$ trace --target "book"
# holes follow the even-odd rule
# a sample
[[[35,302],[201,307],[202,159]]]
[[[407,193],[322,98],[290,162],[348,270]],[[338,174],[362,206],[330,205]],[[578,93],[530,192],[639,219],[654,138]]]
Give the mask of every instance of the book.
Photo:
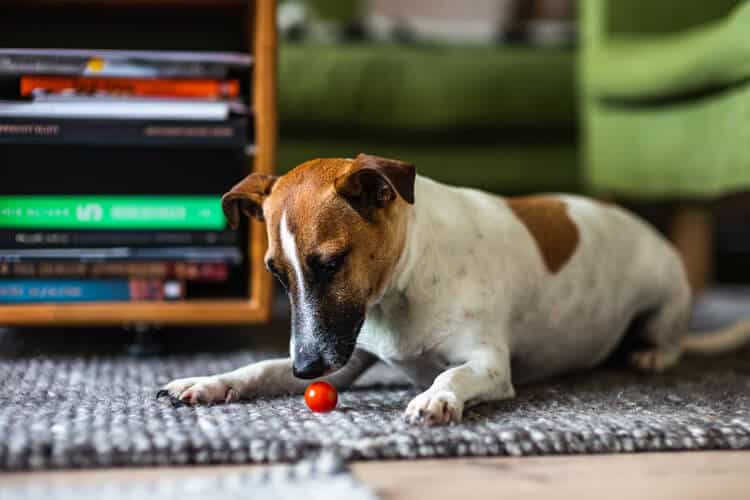
[[[240,91],[240,85],[238,80],[193,79],[164,79],[77,77],[47,76],[43,75],[37,76],[23,75],[20,80],[20,96],[25,97],[30,97],[48,94],[80,95],[152,97],[175,98],[212,99],[227,99],[238,98]]]
[[[249,68],[252,63],[252,57],[248,54],[225,52],[134,51],[108,50],[43,49],[0,49],[0,74],[90,76],[151,78],[225,78],[231,70]]]
[[[0,199],[0,228],[35,229],[110,230],[224,230],[226,226],[219,195],[1,195]]]
[[[229,264],[221,262],[174,262],[164,261],[142,262],[91,262],[57,261],[12,262],[0,262],[0,277],[29,278],[70,278],[74,279],[89,278],[103,279],[124,278],[176,279],[184,281],[213,282],[223,282],[229,278]]]
[[[0,303],[39,303],[72,302],[127,301],[171,300],[184,298],[184,284],[178,281],[164,281],[152,279],[131,278],[112,280],[33,280],[0,279]]]
[[[74,230],[39,228],[0,228],[0,248],[9,249],[36,248],[56,248],[69,246],[82,248],[91,247],[110,247],[117,246],[140,247],[181,246],[227,246],[236,245],[240,240],[237,232],[226,230],[215,231],[207,230],[202,231],[192,230],[82,230]]]
[[[91,262],[112,261],[163,261],[186,262],[222,262],[236,265],[242,263],[243,257],[239,248],[235,246],[218,247],[178,247],[144,248],[113,247],[97,248],[72,248],[28,249],[12,250],[0,249],[0,263],[7,262],[26,262],[50,260],[61,261]]]
[[[17,117],[36,118],[43,117],[121,119],[207,121],[223,121],[229,119],[230,113],[245,114],[249,110],[241,102],[143,98],[109,98],[54,96],[42,96],[31,102],[15,101],[0,101],[0,117]]]
[[[252,121],[244,117],[231,117],[224,122],[204,121],[145,120],[60,118],[54,117],[7,117],[0,117],[0,144],[92,145],[163,146],[198,147],[244,147],[252,142]]]

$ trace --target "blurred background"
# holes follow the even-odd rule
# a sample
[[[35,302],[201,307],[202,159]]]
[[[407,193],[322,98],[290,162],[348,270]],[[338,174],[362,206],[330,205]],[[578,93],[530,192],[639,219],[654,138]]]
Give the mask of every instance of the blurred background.
[[[695,288],[702,288],[708,283],[745,283],[750,281],[750,233],[747,222],[750,218],[750,170],[748,107],[750,100],[750,49],[745,41],[750,25],[749,3],[741,0],[523,0],[476,0],[456,3],[449,0],[284,0],[279,4],[280,52],[280,167],[282,172],[312,157],[353,156],[361,151],[412,161],[420,173],[449,183],[473,186],[508,195],[550,191],[580,192],[623,203],[649,219],[676,242],[688,260]]]
[[[350,156],[362,150],[413,161],[421,173],[443,181],[511,193],[544,189],[580,191],[581,185],[577,147],[576,52],[576,8],[574,0],[533,1],[481,0],[457,3],[446,0],[297,1],[289,0],[279,3],[279,22],[281,42],[280,67],[281,166],[283,170],[315,156]]]
[[[279,59],[278,84],[279,140],[277,170],[282,173],[307,160],[319,157],[352,157],[362,152],[414,162],[420,174],[448,183],[480,188],[508,196],[542,192],[577,192],[627,206],[652,222],[676,244],[684,258],[696,293],[730,286],[739,311],[746,309],[750,271],[750,43],[750,1],[744,0],[412,0],[279,0],[277,7]],[[93,128],[70,140],[77,144],[38,145],[12,137],[0,145],[1,194],[56,195],[60,189],[124,195],[145,186],[161,195],[201,194],[207,215],[218,216],[218,196],[246,171],[247,156],[252,155],[253,113],[249,111],[250,63],[238,55],[251,53],[248,16],[256,4],[232,0],[138,3],[132,6],[123,2],[13,2],[0,18],[0,47],[129,49],[158,51],[148,57],[165,58],[145,69],[192,71],[227,79],[235,89],[214,104],[225,119],[202,128],[162,128],[144,148],[142,136],[125,145],[117,124],[95,149],[91,143]],[[247,297],[248,247],[215,216],[199,232],[167,227],[170,246],[195,241],[208,247],[215,265],[217,244],[232,250],[220,267],[146,269],[155,273],[178,273],[182,287],[123,289],[125,300]],[[278,331],[286,330],[287,302],[277,288],[275,315]],[[65,163],[66,170],[49,168],[42,184],[34,170],[16,168],[17,165]],[[107,165],[120,174],[97,177],[104,147],[108,148]],[[167,54],[174,51],[191,51],[190,69]],[[180,336],[171,347],[191,350],[191,340]],[[232,168],[217,169],[206,182],[205,166],[218,163]],[[127,237],[150,238],[146,227],[129,232]],[[245,339],[230,334],[233,343],[244,346]],[[6,260],[0,271],[14,275]],[[143,324],[130,330],[136,338]]]

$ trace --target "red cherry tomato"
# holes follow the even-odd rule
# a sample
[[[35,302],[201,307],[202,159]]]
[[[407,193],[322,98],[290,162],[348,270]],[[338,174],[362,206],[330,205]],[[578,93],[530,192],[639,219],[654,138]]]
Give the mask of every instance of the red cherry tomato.
[[[336,389],[330,384],[326,382],[319,381],[313,383],[308,386],[305,392],[305,400],[308,407],[314,412],[327,412],[331,411],[336,407],[338,398]]]

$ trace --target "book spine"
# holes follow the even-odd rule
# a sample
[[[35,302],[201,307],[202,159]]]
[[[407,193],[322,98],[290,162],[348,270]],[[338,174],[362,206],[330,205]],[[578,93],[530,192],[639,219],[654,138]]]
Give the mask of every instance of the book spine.
[[[236,247],[163,247],[159,248],[77,248],[0,250],[0,264],[17,263],[62,261],[71,262],[137,262],[202,262],[225,263],[232,265],[237,265],[243,262],[242,252]]]
[[[236,245],[239,240],[237,232],[223,230],[219,231],[213,230],[183,230],[177,231],[161,230],[147,231],[123,230],[113,231],[89,230],[33,229],[0,228],[0,248],[5,249],[44,248],[74,247],[79,248],[90,248],[120,246],[127,246],[132,248],[174,246],[208,247]],[[2,201],[0,201],[0,214],[2,211]]]
[[[231,66],[220,63],[177,61],[165,61],[161,62],[140,60],[107,61],[97,58],[35,56],[19,55],[0,55],[0,74],[21,75],[51,75],[113,77],[158,78],[226,78]]]
[[[128,95],[143,97],[189,98],[210,99],[235,98],[239,96],[240,85],[238,80],[179,79],[100,78],[79,77],[32,76],[26,75],[21,78],[20,91],[22,97],[31,97],[35,92],[60,93],[74,91],[86,94],[107,94],[119,96]]]
[[[173,279],[185,281],[210,282],[222,282],[227,280],[229,276],[229,265],[225,263],[210,262],[206,263],[164,261],[142,262],[70,262],[52,261],[18,262],[0,262],[0,277],[57,279],[64,278],[72,279],[93,278],[99,279],[126,278]]]
[[[189,122],[120,120],[57,119],[0,117],[0,144],[95,145],[172,146],[215,147],[244,147],[251,141],[250,120],[241,117],[222,122]]]
[[[230,101],[142,98],[121,98],[101,99],[93,97],[75,97],[69,98],[57,95],[41,95],[30,102],[0,101],[0,117],[35,119],[47,118],[68,119],[84,119],[100,121],[111,120],[131,120],[135,121],[158,120],[177,122],[192,122],[209,121],[222,122],[228,120],[232,112],[243,114],[247,112],[247,108],[242,102]]]
[[[0,303],[10,304],[31,303],[80,302],[123,301],[146,301],[184,298],[184,286],[178,282],[164,282],[160,280],[132,278],[130,279],[106,280],[0,280]]]

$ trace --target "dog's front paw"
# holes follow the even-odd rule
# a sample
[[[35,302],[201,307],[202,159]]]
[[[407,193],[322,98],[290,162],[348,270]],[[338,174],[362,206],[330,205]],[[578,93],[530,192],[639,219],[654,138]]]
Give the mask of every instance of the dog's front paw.
[[[221,402],[226,404],[239,399],[239,392],[219,377],[215,376],[197,377],[174,380],[163,387],[157,393],[157,398],[164,396],[168,396],[172,401],[190,404],[207,404]]]
[[[449,424],[460,423],[463,411],[463,402],[459,400],[453,392],[447,391],[433,391],[429,390],[417,396],[409,403],[405,412],[404,417],[406,421],[412,424],[425,425],[429,426],[434,425]]]

